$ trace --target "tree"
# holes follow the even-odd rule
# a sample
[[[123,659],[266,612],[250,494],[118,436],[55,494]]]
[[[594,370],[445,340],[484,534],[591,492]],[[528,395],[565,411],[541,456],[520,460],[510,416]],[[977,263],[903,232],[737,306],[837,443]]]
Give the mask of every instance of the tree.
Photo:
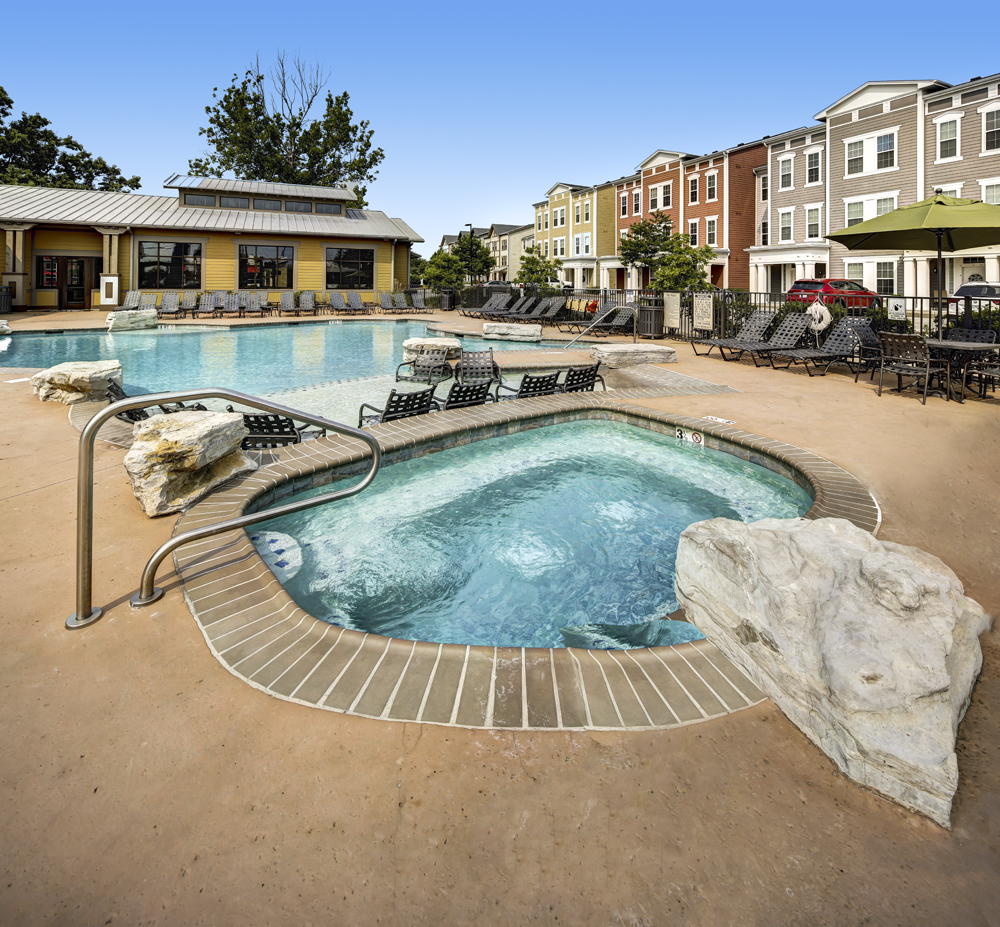
[[[487,275],[497,262],[480,238],[474,235],[462,234],[452,246],[452,254],[461,261],[467,276],[473,281],[479,277]]]
[[[7,121],[13,110],[13,99],[0,86],[0,183],[8,184],[127,192],[140,187],[140,176],[125,177],[118,167],[90,154],[71,136],[61,137],[49,128],[51,122],[39,114],[29,115],[23,111],[19,119]]]
[[[465,277],[465,268],[460,259],[456,256],[439,248],[426,263],[423,275],[423,280],[425,284],[438,290],[445,287],[462,287]]]
[[[689,235],[671,235],[664,253],[661,257],[651,281],[651,287],[656,290],[697,290],[704,291],[713,289],[705,274],[705,267],[717,258],[714,249],[710,246],[691,247]]]
[[[558,271],[563,267],[563,262],[557,258],[547,258],[542,256],[541,247],[534,246],[524,250],[515,282],[525,284],[537,284],[542,285],[557,279]]]
[[[672,233],[672,220],[670,215],[656,210],[650,219],[643,219],[630,226],[626,235],[620,241],[619,252],[622,262],[630,267],[639,266],[649,268],[652,273],[659,263],[661,253],[667,249]]]
[[[411,252],[410,257],[410,286],[421,286],[425,271],[428,262],[420,255],[415,252]]]
[[[310,66],[297,57],[289,65],[283,52],[278,54],[275,67],[265,76],[258,60],[247,70],[242,80],[235,73],[231,84],[220,97],[216,86],[213,90],[214,105],[205,107],[209,125],[199,130],[210,146],[204,157],[189,161],[189,169],[196,175],[220,175],[230,170],[237,179],[322,186],[355,185],[357,208],[364,208],[367,184],[374,181],[385,155],[381,148],[372,148],[372,132],[366,119],[354,124],[347,91],[335,97],[327,91],[322,118],[309,120],[310,111],[328,81],[329,73],[317,65]]]

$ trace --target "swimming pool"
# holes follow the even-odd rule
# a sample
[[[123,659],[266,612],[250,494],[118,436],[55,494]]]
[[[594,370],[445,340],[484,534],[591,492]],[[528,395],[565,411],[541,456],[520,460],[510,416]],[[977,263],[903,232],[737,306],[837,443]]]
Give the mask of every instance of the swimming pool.
[[[801,516],[813,502],[808,492],[773,472],[724,453],[679,443],[675,438],[614,422],[580,420],[459,447],[386,467],[367,491],[349,501],[262,523],[251,533],[258,550],[298,604],[312,615],[340,626],[402,639],[506,647],[632,647],[684,640],[682,623],[657,621],[677,608],[673,590],[673,568],[679,533],[692,522],[714,517],[751,519]]]

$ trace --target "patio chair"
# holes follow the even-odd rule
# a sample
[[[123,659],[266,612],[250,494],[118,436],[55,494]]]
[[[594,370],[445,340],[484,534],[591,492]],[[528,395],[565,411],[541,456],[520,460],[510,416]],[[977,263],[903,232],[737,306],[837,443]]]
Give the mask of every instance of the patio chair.
[[[874,371],[880,367],[882,350],[881,342],[872,328],[868,319],[861,317],[849,317],[843,320],[853,328],[859,340],[859,353],[858,368],[855,374],[855,383],[858,380],[860,373],[866,370],[870,371],[870,380],[874,380]]]
[[[221,309],[224,307],[225,297],[227,295],[226,291],[218,290],[213,292],[214,308]]]
[[[422,311],[428,310],[425,301],[424,293],[421,289],[411,294],[411,298],[414,309],[418,309]]]
[[[383,409],[379,409],[371,404],[363,403],[359,410],[359,428],[368,425],[385,423],[404,418],[428,413],[436,409],[437,405],[433,397],[435,387],[431,386],[424,390],[400,393],[393,389],[390,394]],[[364,409],[370,409],[373,413],[365,414]]]
[[[391,294],[383,292],[379,292],[379,307],[383,313],[391,312],[394,311],[394,306]]]
[[[280,297],[279,316],[290,315],[299,316],[299,311],[295,304],[295,294],[291,291],[286,290],[281,292]]]
[[[423,347],[412,361],[406,361],[397,367],[396,376],[396,381],[426,382],[432,384],[451,378],[454,372],[447,360],[447,348]],[[404,368],[410,368],[409,374],[400,373]]]
[[[157,309],[157,293],[141,293],[137,309]]]
[[[945,368],[945,361],[934,358],[923,337],[915,334],[900,334],[883,331],[878,333],[882,346],[878,395],[882,395],[883,377],[886,372],[897,376],[897,391],[902,392],[904,377],[912,378],[914,382],[910,385],[918,386],[923,381],[922,403],[926,404],[927,392],[932,379],[941,375]]]
[[[585,367],[571,367],[567,369],[565,379],[560,388],[563,393],[594,391],[596,382],[600,381],[603,391],[607,390],[604,379],[598,372],[600,363]]]
[[[500,320],[513,319],[521,316],[535,301],[533,297],[529,296],[522,296],[513,303],[509,308],[503,309],[483,310],[479,313],[481,318],[491,320]]]
[[[503,312],[509,299],[508,294],[500,293],[495,293],[490,295],[482,307],[478,308],[461,308],[457,311],[462,315],[472,318],[484,318],[496,312]]]
[[[492,380],[483,380],[478,382],[469,382],[461,383],[457,381],[453,382],[446,398],[442,401],[435,403],[439,410],[444,411],[450,409],[472,407],[495,401],[490,392]]]
[[[185,411],[207,411],[206,407],[198,402],[187,406],[182,403],[167,403],[156,406],[163,413],[170,414]],[[150,415],[146,408],[124,410],[116,413],[115,417],[131,424],[148,419]],[[110,381],[106,394],[111,403],[131,398],[116,381]]]
[[[243,311],[239,294],[227,293],[224,298],[223,306],[220,312],[220,317],[234,317],[239,318],[243,316]]]
[[[196,318],[206,316],[215,318],[216,314],[214,294],[206,292],[201,294],[198,306],[192,312],[192,316]]]
[[[543,324],[552,325],[558,324],[559,318],[566,308],[567,300],[563,297],[551,297],[548,299],[549,305],[540,314],[539,319]]]
[[[789,313],[781,322],[769,340],[765,341],[739,343],[727,346],[719,345],[720,355],[726,360],[739,359],[745,352],[750,354],[756,366],[760,366],[757,358],[766,358],[772,367],[771,355],[777,350],[789,350],[798,348],[808,331],[808,327],[814,321],[808,313]],[[726,358],[726,349],[733,355]]]
[[[316,295],[314,291],[304,291],[300,293],[299,300],[298,315],[310,315],[314,316],[318,315],[318,310],[315,300]]]
[[[180,295],[176,292],[165,292],[161,299],[161,303],[158,309],[158,317],[161,318],[167,317],[172,318],[183,318],[186,314],[186,310],[180,305]]]
[[[501,369],[494,359],[493,348],[477,351],[467,351],[463,349],[460,358],[456,363],[454,370],[456,381],[460,383],[471,384],[486,381],[492,383],[493,381],[502,382],[502,376]]]
[[[558,381],[560,370],[553,373],[539,375],[525,374],[519,386],[515,387],[500,383],[496,387],[495,396],[498,401],[539,397],[556,394],[562,391]],[[500,396],[501,389],[515,394],[510,396]]]
[[[254,315],[262,317],[268,312],[265,302],[265,294],[258,292],[251,291],[246,298],[246,302],[244,308],[244,316],[249,316]]]
[[[362,302],[360,294],[356,291],[350,291],[348,294],[348,310],[356,314],[369,314],[375,307],[367,305]]]
[[[393,294],[394,308],[396,312],[412,312],[414,308],[407,304],[405,292],[400,291]]]
[[[139,290],[130,289],[126,294],[121,306],[122,309],[126,310],[139,308],[141,294]]]
[[[691,343],[695,354],[700,356],[708,356],[713,348],[718,347],[722,355],[722,347],[731,347],[742,343],[763,341],[764,334],[770,326],[775,316],[775,312],[771,310],[757,310],[749,315],[735,336],[727,338],[700,339]],[[696,345],[709,345],[709,350],[702,355],[697,350]]]
[[[610,321],[596,323],[589,328],[588,333],[603,337],[612,334],[626,334],[631,332],[633,327],[633,321],[636,311],[636,305],[630,302],[621,307]]]
[[[183,290],[180,306],[186,311],[189,310],[193,310],[197,307],[198,301],[198,291],[193,289]]]
[[[258,291],[249,289],[242,289],[238,291],[240,306],[245,309],[249,304],[251,299]]]
[[[607,320],[611,319],[620,308],[616,304],[604,303],[591,315],[583,319],[577,319],[563,320],[556,323],[561,332],[572,333],[581,333],[585,331],[598,320],[602,319]]]
[[[348,307],[344,300],[343,294],[339,291],[334,290],[328,292],[328,304],[332,312],[334,311],[345,312],[349,311]]]
[[[241,441],[241,450],[260,450],[297,444],[307,439],[326,435],[326,429],[310,430],[298,427],[291,418],[275,414],[258,412],[251,413],[242,412],[244,425],[250,433]],[[237,412],[232,405],[227,405],[226,410],[231,413]]]
[[[790,368],[793,364],[801,362],[811,378],[814,374],[810,368],[810,362],[817,370],[824,364],[821,375],[825,376],[830,366],[836,363],[844,363],[853,372],[860,353],[860,342],[855,328],[844,319],[833,328],[821,347],[815,348],[803,348],[774,351],[771,355],[772,367],[776,358],[789,359],[784,369]]]

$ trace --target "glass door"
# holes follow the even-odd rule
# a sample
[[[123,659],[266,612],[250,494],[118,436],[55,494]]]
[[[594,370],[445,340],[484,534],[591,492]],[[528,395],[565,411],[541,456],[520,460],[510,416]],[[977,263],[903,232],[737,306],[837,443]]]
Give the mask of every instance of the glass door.
[[[67,257],[63,259],[65,261],[64,272],[61,276],[63,282],[62,309],[85,309],[89,307],[88,293],[91,282],[88,278],[92,259],[86,258]]]

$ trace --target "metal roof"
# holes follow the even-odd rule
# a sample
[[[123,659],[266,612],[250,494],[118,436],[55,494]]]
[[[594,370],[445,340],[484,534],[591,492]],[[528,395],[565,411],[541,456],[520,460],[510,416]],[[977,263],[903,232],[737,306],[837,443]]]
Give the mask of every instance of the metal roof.
[[[272,233],[383,239],[417,242],[424,241],[404,220],[391,218],[381,211],[348,209],[343,216],[180,206],[178,197],[74,189],[0,185],[0,221],[12,221],[87,226],[125,226],[133,228],[153,228],[255,233],[260,234]]]
[[[188,176],[175,174],[167,178],[163,185],[166,189],[193,189],[288,197],[297,197],[341,201],[350,201],[356,199],[356,192],[352,185],[332,186],[321,186],[248,181],[209,177]]]

